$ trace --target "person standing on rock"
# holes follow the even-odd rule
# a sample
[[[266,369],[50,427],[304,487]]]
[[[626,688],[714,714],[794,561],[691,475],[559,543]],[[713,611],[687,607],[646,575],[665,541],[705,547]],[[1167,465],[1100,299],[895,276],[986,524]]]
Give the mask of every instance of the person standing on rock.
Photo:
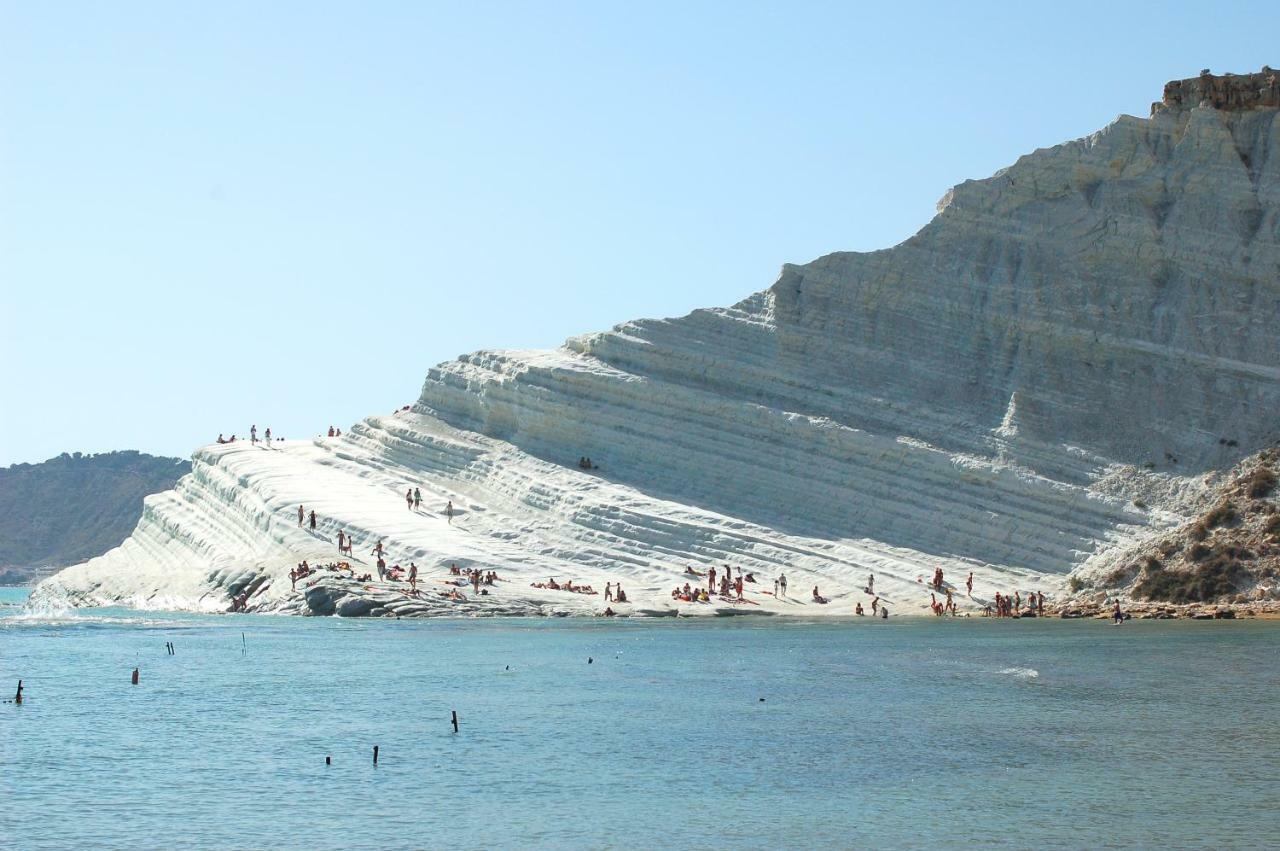
[[[612,583],[607,581],[604,594],[604,601],[608,602],[612,602]]]
[[[257,434],[256,423],[251,426],[251,444],[256,446]]]
[[[416,592],[416,585],[418,573],[418,570],[415,563],[411,562],[409,574],[409,580],[412,590]]]
[[[1119,624],[1123,622],[1124,618],[1121,608],[1120,600],[1117,598],[1114,603],[1113,616],[1113,624]]]
[[[267,427],[264,434],[267,448],[270,449],[271,447],[271,431],[270,427]]]
[[[406,501],[408,510],[413,510],[413,493],[411,488],[406,491]]]
[[[305,511],[303,505],[299,505],[297,515],[298,513],[298,526],[302,528],[305,518]]]
[[[317,520],[316,515],[314,510],[311,510],[309,517],[309,521],[310,529],[314,532],[317,527]]]
[[[785,599],[787,591],[787,580],[784,573],[779,576],[778,582],[782,595]]]
[[[973,573],[974,572],[970,571],[967,578],[966,585],[966,590],[968,595],[971,596],[972,594],[973,582]]]
[[[413,490],[413,506],[415,510],[419,509],[421,501],[421,496],[419,488],[415,487]]]
[[[875,578],[873,572],[869,573],[869,574],[866,592],[870,594],[874,594],[874,584]]]
[[[386,562],[380,554],[376,563],[376,567],[379,581],[384,581],[386,570]]]
[[[454,514],[454,510],[453,505],[451,500],[448,500],[446,508],[446,513],[447,519],[449,524],[451,524]]]
[[[338,545],[340,554],[344,552],[345,546],[345,538],[344,531],[340,529],[338,532]]]

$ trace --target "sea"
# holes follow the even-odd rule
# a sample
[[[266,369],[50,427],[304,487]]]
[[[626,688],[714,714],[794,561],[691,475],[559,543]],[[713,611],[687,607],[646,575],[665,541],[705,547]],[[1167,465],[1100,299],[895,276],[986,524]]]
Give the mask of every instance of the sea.
[[[31,610],[22,589],[0,589],[0,795],[0,847],[28,849],[465,848],[940,848],[981,846],[1071,848],[1251,848],[1280,846],[1280,622],[1134,622],[902,618],[809,622],[774,618],[357,620],[94,610]],[[25,700],[10,702],[21,678]]]

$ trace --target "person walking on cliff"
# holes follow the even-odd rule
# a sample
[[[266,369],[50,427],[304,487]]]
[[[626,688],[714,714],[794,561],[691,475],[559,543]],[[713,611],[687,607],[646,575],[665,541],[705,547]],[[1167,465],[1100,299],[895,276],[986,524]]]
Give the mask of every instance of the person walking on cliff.
[[[413,507],[416,511],[420,508],[421,496],[419,488],[415,487],[413,490]]]
[[[972,596],[973,580],[973,573],[974,572],[970,571],[967,578],[966,583],[966,587],[967,595]]]
[[[257,434],[256,423],[251,426],[251,444],[256,446]]]
[[[413,493],[411,488],[406,491],[406,501],[408,510],[413,510]]]
[[[411,562],[409,574],[409,580],[412,590],[416,592],[416,585],[418,573],[418,570],[415,563]]]

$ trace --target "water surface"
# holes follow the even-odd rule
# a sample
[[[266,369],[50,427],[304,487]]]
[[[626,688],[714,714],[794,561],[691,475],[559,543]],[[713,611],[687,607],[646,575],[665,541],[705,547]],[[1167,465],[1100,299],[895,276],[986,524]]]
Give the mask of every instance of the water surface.
[[[455,620],[405,621],[177,615],[123,611],[25,612],[20,591],[0,589],[0,696],[10,698],[19,676],[27,683],[24,705],[0,704],[0,846],[31,848],[459,847],[849,847],[853,846],[1258,847],[1280,836],[1280,710],[1280,626],[1256,622],[1133,622],[1117,628],[1098,622],[899,619],[837,623],[734,618],[720,621]]]

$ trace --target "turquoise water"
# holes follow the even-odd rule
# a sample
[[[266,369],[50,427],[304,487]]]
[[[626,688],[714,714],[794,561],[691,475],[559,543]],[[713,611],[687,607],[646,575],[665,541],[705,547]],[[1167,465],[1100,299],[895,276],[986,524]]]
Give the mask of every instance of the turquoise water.
[[[20,609],[21,592],[0,590],[0,696],[10,699],[19,676],[27,682],[24,705],[0,704],[0,846],[29,848],[456,847],[948,847],[974,844],[1064,847],[1258,847],[1280,837],[1280,710],[1280,624],[1237,622],[1133,622],[1117,628],[1099,622],[890,620],[832,624],[737,618],[717,622],[537,620],[389,621],[174,615],[106,610],[34,616]],[[448,719],[455,708],[461,723],[455,736]]]

